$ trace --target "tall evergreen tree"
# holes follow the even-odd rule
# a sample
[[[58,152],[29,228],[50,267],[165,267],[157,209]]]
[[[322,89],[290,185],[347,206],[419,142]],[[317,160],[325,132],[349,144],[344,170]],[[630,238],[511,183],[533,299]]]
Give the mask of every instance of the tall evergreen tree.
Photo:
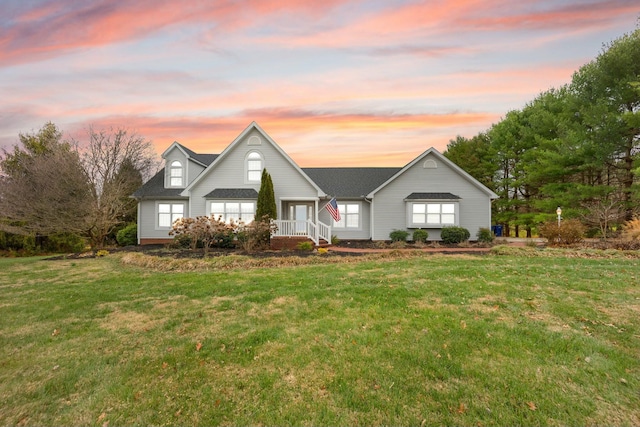
[[[262,172],[260,189],[258,195],[256,214],[256,219],[261,220],[266,216],[270,219],[277,219],[277,210],[273,183],[270,175],[265,168]]]

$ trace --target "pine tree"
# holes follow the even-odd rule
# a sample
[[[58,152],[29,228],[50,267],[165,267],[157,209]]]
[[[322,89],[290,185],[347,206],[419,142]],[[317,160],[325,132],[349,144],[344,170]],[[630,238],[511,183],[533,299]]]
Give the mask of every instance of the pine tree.
[[[277,211],[273,183],[270,175],[265,168],[262,170],[261,185],[258,195],[256,217],[258,220],[262,220],[266,216],[270,219],[277,219]]]

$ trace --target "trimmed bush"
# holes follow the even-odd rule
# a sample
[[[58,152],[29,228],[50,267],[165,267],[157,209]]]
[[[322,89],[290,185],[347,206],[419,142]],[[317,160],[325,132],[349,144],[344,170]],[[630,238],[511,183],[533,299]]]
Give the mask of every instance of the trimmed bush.
[[[428,238],[428,233],[426,230],[420,229],[415,229],[413,233],[413,242],[417,242],[426,243],[426,242]]]
[[[575,244],[582,242],[584,238],[586,228],[581,222],[575,219],[570,219],[562,221],[560,227],[556,221],[552,221],[542,224],[539,228],[539,234],[543,237],[547,239],[549,246],[563,246]]]
[[[137,224],[132,223],[117,232],[116,236],[116,240],[119,246],[129,246],[137,244]]]
[[[392,242],[397,242],[399,241],[406,242],[409,232],[404,230],[394,230],[389,235]]]
[[[441,238],[444,244],[458,244],[462,242],[467,241],[470,237],[470,232],[465,228],[457,226],[451,226],[442,228],[441,234]]]
[[[482,243],[492,243],[494,239],[494,236],[492,232],[489,228],[480,228],[477,233],[477,240]]]

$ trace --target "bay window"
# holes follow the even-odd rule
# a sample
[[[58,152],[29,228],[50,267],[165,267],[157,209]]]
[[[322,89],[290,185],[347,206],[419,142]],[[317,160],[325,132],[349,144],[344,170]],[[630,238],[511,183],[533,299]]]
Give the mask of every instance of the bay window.
[[[221,218],[223,222],[229,223],[232,219],[235,223],[241,221],[247,224],[253,222],[255,217],[256,205],[254,201],[216,201],[210,203],[210,214],[216,219]]]
[[[457,225],[457,218],[456,214],[457,210],[457,203],[445,202],[411,202],[409,205],[409,227],[439,227],[453,225]]]

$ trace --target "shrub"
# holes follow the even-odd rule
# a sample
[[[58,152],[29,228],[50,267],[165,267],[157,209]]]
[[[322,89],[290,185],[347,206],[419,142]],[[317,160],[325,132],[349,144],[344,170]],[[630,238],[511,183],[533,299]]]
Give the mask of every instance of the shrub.
[[[59,234],[55,234],[50,236],[43,242],[42,249],[48,252],[80,252],[84,250],[86,243],[82,237],[73,233],[61,233]]]
[[[335,235],[332,235],[331,238],[331,243],[332,245],[336,245],[340,243],[340,239]]]
[[[321,248],[318,248],[318,254],[320,255],[324,255],[328,254],[328,249],[323,247],[319,247]]]
[[[123,228],[117,232],[116,236],[116,240],[119,246],[129,246],[137,244],[137,224],[133,223]]]
[[[477,233],[477,238],[479,242],[484,243],[492,243],[494,239],[494,236],[492,232],[489,228],[480,228]]]
[[[564,246],[579,243],[584,239],[585,231],[585,226],[579,221],[575,219],[569,219],[561,222],[560,227],[556,221],[550,221],[543,224],[539,227],[539,232],[542,237],[546,238],[549,246]]]
[[[240,223],[238,227],[237,236],[238,242],[245,251],[250,252],[256,250],[263,250],[269,248],[271,235],[277,231],[277,225],[267,219],[260,221],[254,221],[249,224]]]
[[[190,240],[190,248],[194,250],[201,241],[206,254],[210,247],[221,247],[226,248],[234,246],[235,233],[238,225],[232,221],[228,224],[220,218],[215,218],[213,215],[209,217],[201,216],[194,218],[182,218],[176,221],[173,225],[169,235],[180,236],[188,236]]]
[[[441,240],[446,244],[457,244],[462,242],[468,240],[470,236],[470,232],[465,228],[457,226],[450,226],[442,228],[441,235]]]
[[[108,251],[103,249],[104,250],[98,250],[95,254],[96,257],[104,257],[108,255],[109,255],[109,253]]]
[[[636,216],[633,220],[628,221],[624,224],[621,237],[627,240],[640,240],[640,218]]]
[[[392,242],[394,242],[401,241],[406,242],[409,232],[404,230],[394,230],[389,235]]]
[[[416,229],[413,233],[413,242],[417,242],[426,243],[428,237],[428,233],[426,230],[420,229]]]
[[[313,250],[313,246],[312,242],[308,241],[302,241],[297,244],[297,249],[303,251],[309,251]]]

